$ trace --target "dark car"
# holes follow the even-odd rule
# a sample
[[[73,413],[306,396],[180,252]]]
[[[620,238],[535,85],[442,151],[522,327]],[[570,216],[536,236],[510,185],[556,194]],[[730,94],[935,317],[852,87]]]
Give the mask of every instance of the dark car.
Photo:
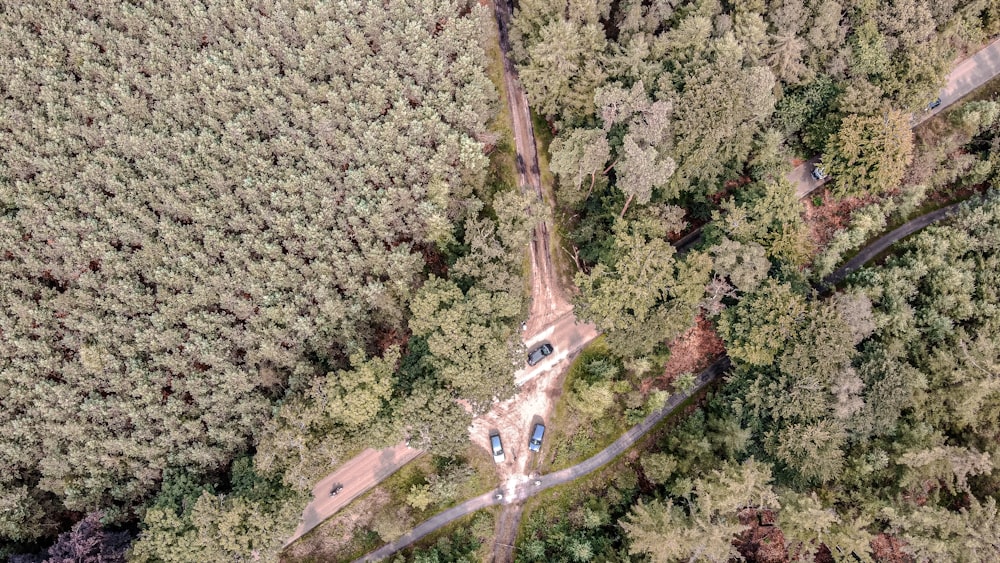
[[[941,105],[942,101],[940,97],[938,97],[933,101],[928,104],[928,109],[931,110],[935,109]]]
[[[533,452],[539,452],[544,434],[545,430],[545,426],[540,423],[536,423],[533,429],[531,437],[529,441],[529,450]]]
[[[338,483],[338,484],[333,485],[333,486],[329,494],[332,497],[336,496],[336,495],[342,491],[343,487],[343,485]]]
[[[553,348],[550,344],[546,343],[529,352],[528,355],[527,363],[532,366],[537,364],[545,357],[549,355],[553,352]]]

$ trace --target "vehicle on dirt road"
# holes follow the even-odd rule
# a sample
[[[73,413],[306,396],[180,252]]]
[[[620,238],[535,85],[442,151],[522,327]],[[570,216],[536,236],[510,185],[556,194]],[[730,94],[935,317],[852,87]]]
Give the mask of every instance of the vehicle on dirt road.
[[[933,101],[928,104],[927,109],[930,110],[936,109],[937,107],[941,106],[942,102],[941,98],[939,97]]]
[[[505,455],[502,447],[502,443],[498,433],[495,432],[490,434],[491,448],[495,463],[501,463],[505,461]]]
[[[333,485],[329,494],[330,497],[334,497],[339,493],[341,492],[343,488],[342,484],[337,483]]]
[[[545,430],[545,426],[540,423],[536,423],[534,426],[531,437],[529,441],[529,450],[532,452],[539,452],[544,434]]]
[[[545,343],[529,352],[527,361],[528,365],[533,366],[537,364],[545,357],[549,355],[553,352],[553,348],[551,344]]]
[[[819,181],[825,180],[829,175],[824,171],[822,167],[818,166],[814,166],[813,170],[811,174],[813,178]]]

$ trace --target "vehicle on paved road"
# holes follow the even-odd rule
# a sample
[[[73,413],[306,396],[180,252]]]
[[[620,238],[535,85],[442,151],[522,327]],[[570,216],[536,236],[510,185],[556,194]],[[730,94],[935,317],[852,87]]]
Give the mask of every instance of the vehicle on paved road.
[[[549,355],[553,352],[553,348],[550,344],[546,343],[529,352],[527,361],[528,365],[533,366],[537,364],[545,357]]]
[[[505,455],[502,447],[502,443],[499,434],[494,432],[490,434],[491,448],[495,463],[501,463],[505,461]]]
[[[540,423],[536,423],[533,429],[531,437],[529,441],[529,450],[533,452],[539,452],[544,434],[545,430],[545,426]]]

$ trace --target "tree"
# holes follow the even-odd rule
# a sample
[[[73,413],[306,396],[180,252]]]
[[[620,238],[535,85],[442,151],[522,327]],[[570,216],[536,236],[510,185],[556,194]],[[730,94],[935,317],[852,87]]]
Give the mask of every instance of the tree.
[[[769,279],[754,292],[744,297],[736,307],[732,307],[723,312],[718,324],[720,334],[725,341],[728,353],[735,360],[758,366],[766,366],[773,363],[786,340],[792,336],[806,309],[804,298],[793,293],[789,284],[780,284],[774,280]]]
[[[690,325],[707,281],[710,262],[706,256],[695,253],[678,262],[674,259],[675,249],[661,237],[665,234],[663,225],[649,221],[626,222],[620,219],[614,226],[614,243],[619,258],[613,266],[597,264],[589,274],[577,273],[576,282],[581,291],[578,301],[577,317],[594,322],[607,333],[612,350],[624,357],[636,353],[640,355],[649,353],[656,344],[672,337]]]
[[[893,520],[894,527],[900,531],[907,551],[919,561],[949,560],[954,561],[979,561],[993,558],[1000,543],[1000,519],[995,498],[988,498],[984,502],[971,496],[969,507],[954,512],[935,506],[923,506],[895,516]]]
[[[639,502],[620,523],[629,541],[629,553],[649,555],[653,561],[669,561],[692,559],[723,562],[739,556],[732,540],[748,526],[739,523],[738,512],[746,508],[779,508],[780,504],[770,485],[771,475],[768,467],[751,459],[740,465],[725,464],[721,470],[713,470],[709,476],[694,482],[694,500],[687,503],[688,512],[675,502],[655,500],[649,503]]]
[[[398,400],[390,420],[392,425],[399,428],[397,435],[402,434],[410,437],[410,446],[426,450],[438,455],[451,456],[468,442],[468,428],[472,421],[472,416],[456,402],[453,394],[445,390],[434,387],[432,383],[424,381],[417,384],[411,394]]]
[[[233,464],[231,479],[233,487],[229,494],[214,494],[208,487],[182,486],[180,495],[171,493],[172,487],[167,488],[168,493],[157,497],[143,519],[143,528],[129,555],[129,561],[170,561],[179,563],[205,561],[278,561],[278,555],[285,539],[291,534],[307,501],[307,495],[281,485],[280,477],[263,477],[256,472],[249,458],[242,458]]]
[[[729,279],[734,287],[743,292],[751,292],[766,278],[771,265],[767,258],[765,248],[754,242],[745,244],[724,238],[718,245],[711,247],[715,272]]]
[[[411,301],[412,316],[409,326],[416,336],[426,337],[434,364],[442,381],[449,385],[462,397],[468,399],[479,413],[486,410],[493,400],[505,399],[514,393],[513,373],[523,350],[523,344],[514,344],[512,324],[521,312],[519,296],[503,292],[491,292],[475,287],[464,293],[455,283],[431,276]]]
[[[821,544],[826,542],[835,525],[841,522],[835,510],[831,508],[825,508],[815,494],[799,494],[792,492],[786,492],[781,497],[782,508],[778,513],[778,523],[786,540],[786,548],[800,561],[811,560]]]
[[[794,264],[802,264],[810,254],[810,245],[807,228],[801,216],[802,208],[793,188],[784,178],[778,180],[761,182],[751,186],[736,197],[730,198],[721,204],[721,210],[712,214],[714,224],[732,240],[745,244],[756,243],[762,246],[767,252],[768,257]]]
[[[679,78],[683,85],[677,94],[671,93],[674,108],[672,124],[673,140],[667,153],[678,165],[671,179],[669,193],[675,194],[698,189],[705,191],[714,190],[718,180],[729,170],[741,167],[751,150],[754,138],[762,124],[773,112],[775,102],[773,90],[775,80],[770,70],[763,66],[743,67],[743,51],[730,33],[710,43],[713,55],[710,62],[694,65]]]
[[[625,136],[623,147],[623,153],[620,157],[621,161],[617,164],[616,169],[618,176],[618,186],[627,196],[626,202],[619,216],[623,217],[634,198],[638,204],[645,204],[649,202],[654,188],[665,185],[676,168],[674,161],[668,157],[660,157],[655,147],[641,147],[630,134]]]
[[[0,331],[6,344],[0,358],[0,417],[9,424],[0,435],[0,521],[2,541],[55,534],[65,514],[103,509],[107,522],[121,523],[140,511],[171,467],[201,476],[220,475],[233,459],[258,443],[280,401],[291,405],[327,374],[345,370],[352,352],[376,359],[406,330],[410,296],[422,278],[426,261],[465,218],[489,165],[480,141],[497,104],[481,42],[486,20],[460,2],[352,1],[303,7],[284,0],[260,6],[211,0],[197,4],[37,2],[0,13],[0,35],[17,39],[4,50],[14,64],[0,64],[0,83],[18,85],[0,99],[0,145],[12,148],[0,155]],[[338,392],[367,394],[336,416],[353,423],[371,415],[362,402],[385,395],[379,381],[356,390],[346,381]],[[316,454],[319,466],[337,456],[320,446]]]
[[[607,47],[602,28],[597,23],[582,23],[570,20],[554,19],[543,26],[539,31],[538,42],[527,48],[528,64],[520,72],[529,96],[536,110],[545,115],[562,117],[566,119],[593,114],[593,91],[604,82],[606,76],[603,67],[604,53]]]
[[[833,179],[836,193],[842,196],[885,192],[899,185],[911,160],[913,151],[912,134],[906,114],[895,110],[891,110],[882,115],[852,115],[844,118],[837,133],[829,138],[821,164]]]
[[[610,170],[604,168],[610,157],[610,149],[605,132],[598,129],[572,129],[567,132],[562,133],[553,140],[550,146],[550,170],[560,177],[559,190],[560,200],[570,206],[575,206],[588,197],[596,184],[598,176],[602,176]],[[587,194],[582,194],[585,187]]]
[[[668,454],[660,453],[652,453],[641,456],[640,460],[641,466],[644,474],[651,482],[658,485],[666,483],[674,473],[677,467],[677,460]]]

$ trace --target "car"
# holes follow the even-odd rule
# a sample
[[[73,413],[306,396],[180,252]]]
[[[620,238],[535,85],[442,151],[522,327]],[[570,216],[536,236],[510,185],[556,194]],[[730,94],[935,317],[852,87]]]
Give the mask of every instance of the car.
[[[938,97],[933,101],[928,104],[927,108],[930,110],[936,109],[938,107],[942,104],[942,101],[940,97]]]
[[[343,487],[343,485],[338,483],[333,485],[329,494],[330,498],[335,496],[342,491]]]
[[[823,169],[823,168],[817,165],[813,169],[811,174],[813,178],[819,181],[825,180],[829,176]]]
[[[499,434],[494,432],[490,434],[491,447],[495,463],[501,463],[505,461],[505,455],[502,447],[502,443]]]
[[[529,352],[527,361],[528,365],[533,366],[537,364],[545,357],[549,355],[553,352],[553,348],[549,343],[545,343]]]
[[[539,452],[544,434],[545,430],[545,426],[540,423],[535,423],[529,442],[529,450],[533,452]]]

